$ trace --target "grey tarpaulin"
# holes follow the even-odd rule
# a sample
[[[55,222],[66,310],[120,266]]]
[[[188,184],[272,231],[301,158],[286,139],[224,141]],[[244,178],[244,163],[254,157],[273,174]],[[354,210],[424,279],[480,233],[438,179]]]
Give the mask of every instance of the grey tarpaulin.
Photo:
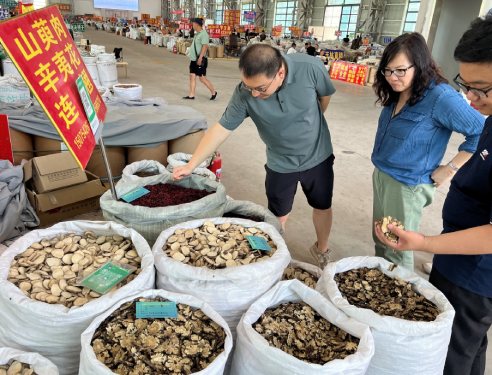
[[[23,170],[21,166],[14,166],[7,160],[0,160],[0,242],[1,242],[21,234],[29,228],[35,227],[39,225],[39,220],[34,211],[27,198],[23,182]]]
[[[189,107],[176,105],[170,105],[160,98],[151,98],[138,101],[129,101],[113,98],[109,98],[106,102],[108,110],[103,130],[104,142],[106,146],[119,146],[152,147],[166,141],[180,137],[207,128],[206,118],[199,112]],[[61,139],[39,105],[28,102],[18,102],[16,103],[0,103],[0,113],[8,114],[10,126],[16,130],[27,133],[52,139]]]

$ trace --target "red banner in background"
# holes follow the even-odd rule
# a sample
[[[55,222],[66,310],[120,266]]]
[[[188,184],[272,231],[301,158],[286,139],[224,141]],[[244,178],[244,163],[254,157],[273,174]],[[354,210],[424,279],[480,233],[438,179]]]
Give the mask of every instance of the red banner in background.
[[[356,64],[343,61],[337,61],[333,63],[331,68],[330,77],[337,80],[343,81],[360,85],[365,85],[367,79],[368,71],[368,66]]]
[[[210,37],[212,38],[216,38],[225,37],[230,35],[232,31],[232,26],[228,25],[219,25],[213,24],[207,26],[207,33],[208,31]]]
[[[86,115],[79,93],[76,82],[77,78],[81,77],[85,84],[99,120],[104,121],[107,109],[66,27],[62,16],[56,6],[52,6],[0,23],[0,41],[17,67],[70,151],[84,170],[90,158],[96,143],[93,132]]]
[[[10,160],[13,164],[13,156],[12,147],[7,115],[3,114],[0,114],[0,160]]]

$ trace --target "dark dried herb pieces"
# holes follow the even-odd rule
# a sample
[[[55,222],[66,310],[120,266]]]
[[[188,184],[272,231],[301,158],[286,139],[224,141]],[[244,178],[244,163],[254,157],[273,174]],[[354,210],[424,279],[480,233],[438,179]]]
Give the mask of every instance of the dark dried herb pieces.
[[[336,359],[343,359],[357,351],[359,339],[349,334],[320,316],[313,308],[303,302],[297,303],[288,302],[267,310],[252,327],[267,340],[269,344],[303,361],[322,365]]]
[[[412,284],[403,280],[391,278],[378,269],[365,267],[336,274],[335,279],[341,293],[348,301],[351,304],[357,307],[369,309],[381,315],[390,316],[413,321],[434,321],[439,314],[437,306],[414,290]]]
[[[178,304],[178,317],[166,319],[136,319],[135,312],[136,301],[166,301],[162,298],[149,299],[141,298],[122,305],[116,310],[99,326],[94,335],[91,343],[95,354],[98,360],[115,373],[122,375],[153,374],[189,374],[201,371],[214,361],[216,357],[224,351],[225,333],[223,329],[200,310],[183,304]]]

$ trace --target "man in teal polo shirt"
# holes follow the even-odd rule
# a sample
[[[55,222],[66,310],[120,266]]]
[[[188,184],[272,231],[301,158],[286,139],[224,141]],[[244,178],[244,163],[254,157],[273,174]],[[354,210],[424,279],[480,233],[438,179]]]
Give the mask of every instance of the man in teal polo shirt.
[[[283,230],[291,210],[299,181],[313,211],[313,220],[317,237],[317,241],[310,250],[322,268],[328,261],[329,248],[328,243],[332,222],[333,163],[334,159],[330,135],[326,121],[323,114],[328,106],[331,96],[335,91],[325,67],[320,60],[301,54],[293,54],[284,56],[276,49],[264,44],[256,44],[247,48],[241,56],[239,63],[242,81],[236,88],[226,110],[219,122],[209,129],[195,151],[192,159],[187,165],[174,170],[174,179],[180,179],[192,173],[194,169],[218,148],[225,140],[247,117],[251,117],[257,128],[261,138],[267,146],[266,183],[266,192],[270,209],[279,219]]]

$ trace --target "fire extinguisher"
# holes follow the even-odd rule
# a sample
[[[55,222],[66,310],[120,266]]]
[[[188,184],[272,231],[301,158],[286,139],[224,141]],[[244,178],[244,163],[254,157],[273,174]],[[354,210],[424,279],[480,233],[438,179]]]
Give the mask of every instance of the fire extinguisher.
[[[213,172],[216,176],[216,181],[220,181],[222,173],[222,160],[220,152],[216,152],[208,169]]]
[[[177,48],[175,44],[173,47],[173,53],[176,54],[177,54]]]

